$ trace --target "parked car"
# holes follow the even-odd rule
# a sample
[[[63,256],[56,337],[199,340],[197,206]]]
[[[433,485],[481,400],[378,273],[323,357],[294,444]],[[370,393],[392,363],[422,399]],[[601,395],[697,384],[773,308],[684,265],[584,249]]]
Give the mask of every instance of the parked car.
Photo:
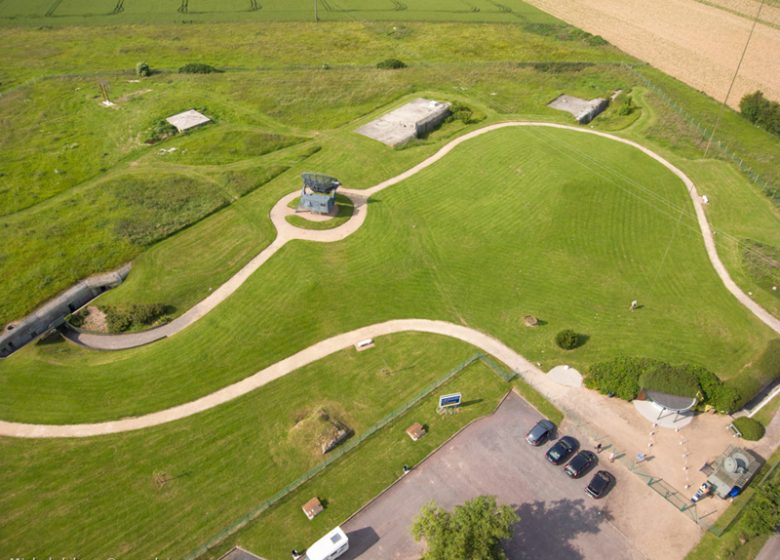
[[[571,455],[578,449],[579,445],[578,441],[574,438],[570,436],[565,436],[560,439],[547,451],[546,456],[548,461],[555,465],[560,465],[566,462]]]
[[[615,480],[614,476],[610,473],[602,470],[596,473],[586,488],[586,493],[597,499],[605,495],[611,485]]]
[[[564,470],[565,474],[572,478],[578,478],[584,474],[594,466],[597,462],[597,457],[592,451],[582,450],[567,464]]]
[[[528,433],[526,437],[527,443],[534,446],[539,446],[546,442],[551,437],[555,430],[555,424],[549,420],[543,419],[538,422]]]

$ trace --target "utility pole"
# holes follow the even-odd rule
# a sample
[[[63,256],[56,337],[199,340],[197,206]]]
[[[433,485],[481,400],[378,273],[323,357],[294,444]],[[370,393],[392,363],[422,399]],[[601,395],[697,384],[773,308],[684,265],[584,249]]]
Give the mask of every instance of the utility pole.
[[[318,14],[318,0],[314,0],[314,16],[315,22],[318,22],[319,21]]]

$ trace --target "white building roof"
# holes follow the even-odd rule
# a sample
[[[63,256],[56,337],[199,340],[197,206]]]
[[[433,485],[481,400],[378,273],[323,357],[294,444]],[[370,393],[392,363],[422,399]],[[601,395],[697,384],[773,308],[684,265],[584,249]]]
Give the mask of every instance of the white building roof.
[[[417,137],[418,127],[422,126],[432,120],[437,121],[443,120],[449,113],[450,104],[422,98],[418,98],[358,128],[356,132],[360,134],[379,141],[389,146],[397,146],[407,142]]]
[[[200,126],[209,122],[211,122],[211,119],[199,112],[194,110],[190,110],[177,114],[167,118],[166,121],[175,127],[180,132]]]
[[[337,527],[310,546],[306,551],[306,558],[309,560],[324,560],[344,546],[348,544],[348,539],[341,527]]]

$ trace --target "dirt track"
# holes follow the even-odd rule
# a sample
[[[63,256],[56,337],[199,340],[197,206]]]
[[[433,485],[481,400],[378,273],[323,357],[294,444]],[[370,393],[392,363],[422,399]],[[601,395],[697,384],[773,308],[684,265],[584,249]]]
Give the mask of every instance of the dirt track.
[[[753,21],[743,16],[693,0],[555,0],[526,0],[531,4],[565,21],[594,34],[600,35],[624,51],[643,60],[719,100],[724,98],[748,36]],[[735,108],[744,94],[760,88],[771,99],[780,100],[780,29],[758,23],[728,103]],[[718,4],[742,11],[750,11],[749,1],[731,2],[724,0],[716,0]],[[777,7],[770,5],[764,8],[761,18],[770,21],[777,16]]]

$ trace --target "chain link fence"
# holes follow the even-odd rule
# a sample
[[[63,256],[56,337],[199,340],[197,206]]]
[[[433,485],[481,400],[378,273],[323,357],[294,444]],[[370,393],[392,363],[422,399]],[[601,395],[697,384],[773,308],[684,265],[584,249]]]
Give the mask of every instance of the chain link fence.
[[[462,371],[477,362],[482,362],[504,381],[509,382],[515,377],[514,373],[506,370],[485,354],[477,353],[456,366],[443,376],[422,389],[410,400],[391,412],[358,436],[354,437],[329,454],[329,457],[262,502],[218,533],[207,542],[189,553],[184,559],[189,560],[194,560],[203,556],[226,540],[304,484],[315,477],[329,466],[350,452],[379,431],[386,427],[430,395],[437,389],[452,379]]]
[[[679,115],[688,125],[697,130],[702,141],[707,140],[711,137],[711,146],[715,148],[728,160],[734,163],[744,175],[760,188],[776,203],[780,203],[780,188],[768,180],[744,162],[744,158],[735,152],[729,145],[713,136],[714,131],[701,123],[685,109],[680,104],[658,85],[637,70],[633,64],[621,63],[622,67],[638,80],[648,89],[658,96],[665,105]]]

